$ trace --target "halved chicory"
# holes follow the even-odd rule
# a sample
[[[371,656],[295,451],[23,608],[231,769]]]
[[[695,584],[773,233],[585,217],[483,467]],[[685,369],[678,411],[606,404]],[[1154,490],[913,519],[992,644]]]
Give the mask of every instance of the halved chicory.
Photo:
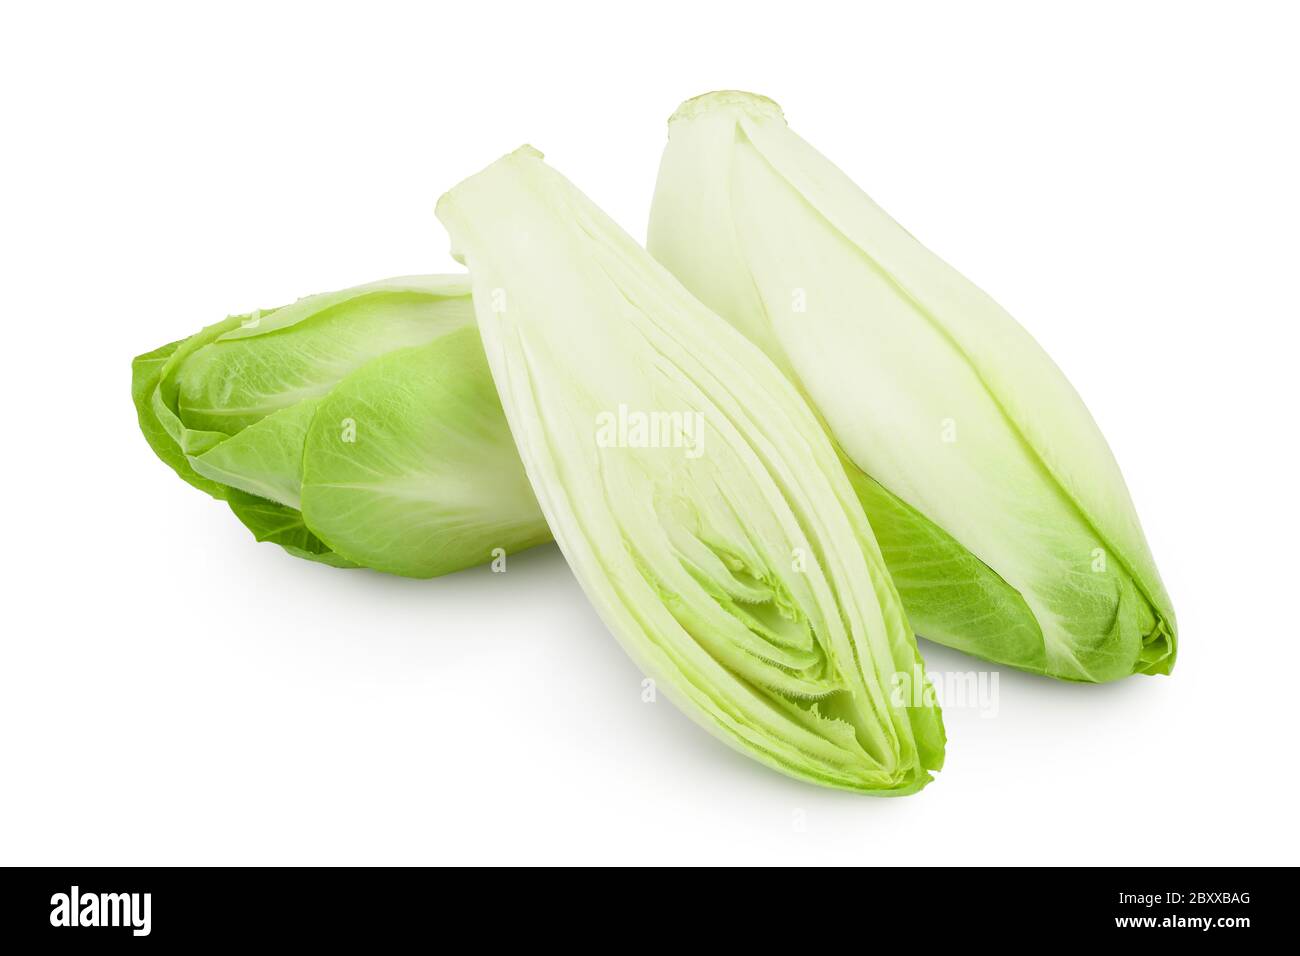
[[[753,759],[805,781],[872,794],[901,794],[918,790],[942,763],[943,731],[937,706],[899,698],[900,680],[921,672],[915,640],[862,510],[824,432],[803,399],[762,352],[705,307],[534,150],[523,147],[451,190],[439,201],[438,214],[452,237],[454,254],[471,269],[475,311],[492,375],[530,482],[563,554],[606,625],[662,692],[705,728]]]

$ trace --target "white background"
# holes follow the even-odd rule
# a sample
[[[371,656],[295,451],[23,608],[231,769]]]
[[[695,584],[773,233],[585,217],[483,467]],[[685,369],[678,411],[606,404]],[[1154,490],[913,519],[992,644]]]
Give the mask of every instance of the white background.
[[[0,17],[3,328],[4,621],[0,684],[0,862],[45,864],[565,862],[1182,864],[1296,862],[1297,332],[1300,255],[1297,22],[1282,4],[976,4],[656,3],[307,6],[223,3],[199,13],[168,4],[6,6]],[[1003,672],[997,717],[950,708],[948,766],[920,796],[883,801],[816,789],[775,774],[723,747],[666,703],[642,704],[638,673],[598,621],[553,546],[513,559],[505,576],[476,570],[428,583],[314,566],[254,542],[223,506],[181,483],[139,436],[128,394],[130,358],[225,316],[386,276],[453,269],[432,205],[444,189],[527,141],[637,237],[643,235],[667,117],[683,98],[720,87],[756,90],[780,101],[793,128],[839,164],[914,234],[993,294],[1044,344],[1085,397],[1121,462],[1181,621],[1181,655],[1174,677],[1075,687]],[[977,662],[926,643],[932,670],[971,670]]]

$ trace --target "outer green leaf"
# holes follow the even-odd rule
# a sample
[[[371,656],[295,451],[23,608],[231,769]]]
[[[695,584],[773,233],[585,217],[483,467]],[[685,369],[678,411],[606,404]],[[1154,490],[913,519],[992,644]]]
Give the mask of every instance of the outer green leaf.
[[[310,527],[336,551],[361,564],[383,571],[418,577],[438,575],[489,561],[496,549],[509,554],[551,539],[527,482],[490,377],[476,328],[458,330],[431,344],[402,349],[375,360],[343,380],[321,402],[306,442],[302,511]]]
[[[294,509],[300,509],[304,449],[308,431],[321,399],[309,398],[274,412],[248,426],[191,460],[193,469],[205,477]]]
[[[243,524],[251,531],[259,542],[270,542],[278,545],[295,556],[341,568],[354,568],[358,565],[337,554],[308,529],[300,511],[231,487],[228,502],[231,509]]]
[[[943,530],[846,460],[844,468],[865,509],[891,575],[907,610],[915,618],[919,610],[924,617],[927,637],[963,651],[1042,673],[1047,667],[1041,633],[1032,613],[1020,594]]]

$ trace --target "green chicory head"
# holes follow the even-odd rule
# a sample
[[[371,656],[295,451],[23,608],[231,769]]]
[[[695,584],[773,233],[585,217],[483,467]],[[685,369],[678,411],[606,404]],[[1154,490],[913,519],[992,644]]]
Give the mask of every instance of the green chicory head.
[[[299,300],[290,306],[231,317],[184,340],[139,357],[133,362],[133,394],[142,431],[159,457],[191,484],[226,502],[259,539],[273,541],[296,555],[340,566],[365,566],[408,576],[427,577],[486,562],[497,548],[510,553],[550,538],[515,452],[479,343],[465,276],[430,276],[395,279]]]

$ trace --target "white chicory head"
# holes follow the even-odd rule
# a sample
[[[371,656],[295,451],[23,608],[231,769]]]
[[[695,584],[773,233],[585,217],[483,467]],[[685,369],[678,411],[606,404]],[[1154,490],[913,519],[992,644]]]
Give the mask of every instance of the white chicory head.
[[[1137,672],[1169,673],[1175,658],[1175,619],[1120,471],[1099,429],[1072,386],[1029,334],[989,297],[914,239],[829,161],[791,131],[775,102],[752,94],[722,91],[688,101],[672,116],[650,222],[648,250],[705,303],[762,348],[812,402],[842,453],[913,623],[922,636],[1001,662],[1066,679],[1101,682]]]

